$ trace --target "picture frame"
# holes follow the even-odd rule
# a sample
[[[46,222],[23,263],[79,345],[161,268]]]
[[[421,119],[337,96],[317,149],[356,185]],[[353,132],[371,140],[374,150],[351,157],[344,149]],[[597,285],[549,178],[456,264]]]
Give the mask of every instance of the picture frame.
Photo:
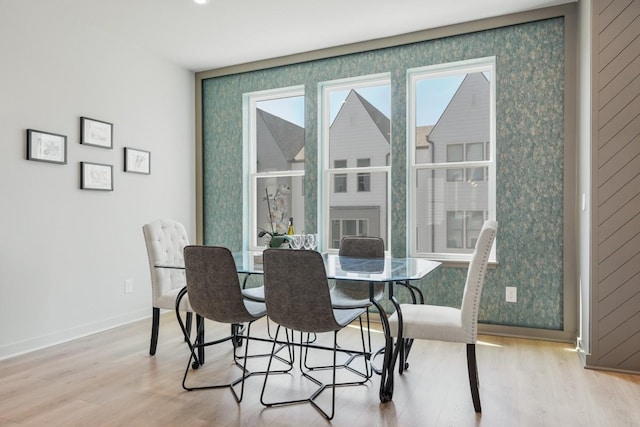
[[[113,124],[111,123],[86,117],[80,117],[81,129],[80,133],[81,137],[80,144],[109,149],[113,149]]]
[[[132,173],[145,174],[150,175],[150,153],[149,151],[132,148],[128,147],[124,147],[124,171]]]
[[[113,191],[113,165],[85,162],[80,162],[80,188],[83,189],[90,190]]]
[[[67,137],[63,135],[31,129],[27,129],[27,134],[26,159],[30,160],[60,164],[67,164]]]

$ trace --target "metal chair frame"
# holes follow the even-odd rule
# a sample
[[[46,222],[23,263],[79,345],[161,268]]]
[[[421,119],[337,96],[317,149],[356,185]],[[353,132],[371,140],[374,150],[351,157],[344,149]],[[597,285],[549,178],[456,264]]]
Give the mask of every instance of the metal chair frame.
[[[265,374],[267,371],[248,371],[247,366],[248,359],[258,357],[275,357],[289,367],[285,369],[274,371],[271,373],[287,373],[293,368],[293,359],[287,360],[271,353],[249,355],[249,341],[254,340],[270,342],[272,341],[250,336],[252,324],[266,315],[266,309],[252,314],[245,308],[245,313],[239,312],[235,320],[230,321],[231,327],[230,335],[210,341],[204,341],[204,320],[205,316],[197,313],[202,320],[197,323],[197,330],[196,339],[192,342],[189,336],[189,331],[187,327],[187,320],[183,320],[179,309],[181,301],[187,294],[190,283],[190,264],[188,256],[192,252],[198,253],[211,252],[206,255],[212,259],[222,258],[226,255],[227,259],[221,262],[233,261],[231,253],[228,249],[220,247],[189,246],[185,248],[185,264],[187,276],[187,286],[180,290],[176,299],[176,316],[189,348],[190,354],[182,381],[182,386],[186,391],[224,388],[229,387],[235,399],[239,404],[243,397],[245,379],[254,375]],[[241,369],[242,373],[238,378],[226,383],[198,386],[191,386],[186,383],[190,368],[197,369],[203,364],[202,357],[205,348],[231,340],[233,347],[233,357],[234,365]],[[237,275],[229,278],[228,288],[231,293],[229,300],[238,299],[242,302],[242,298]],[[201,303],[192,296],[191,303],[195,310]],[[244,355],[238,355],[237,351],[244,341]],[[241,385],[239,395],[234,388],[239,382]],[[237,284],[237,295],[234,288]],[[247,324],[246,328],[242,327],[245,322]],[[211,320],[216,320],[214,315]]]
[[[337,310],[332,307],[324,265],[321,255],[314,251],[303,250],[269,249],[264,252],[264,272],[265,300],[270,318],[278,325],[273,342],[272,351],[262,389],[260,400],[264,406],[270,407],[303,403],[309,403],[327,420],[333,419],[335,412],[335,388],[341,386],[361,385],[368,380],[336,383],[337,357],[337,335],[340,330],[359,317],[365,312],[365,308],[346,310]],[[273,359],[281,328],[300,332],[299,348],[301,352],[299,365],[302,376],[319,387],[308,397],[298,399],[274,401],[266,401],[265,396]],[[329,385],[322,382],[305,369],[305,362],[310,348],[330,350],[333,356],[332,373],[332,381]],[[330,348],[312,344],[309,339],[303,341],[303,334],[333,332],[333,344]],[[328,411],[320,407],[315,399],[328,388],[332,388],[331,407]],[[296,277],[293,266],[298,267],[298,272],[304,272],[305,280]],[[363,350],[361,354],[366,354],[364,336],[361,332]],[[296,294],[296,304],[291,299]],[[336,314],[340,315],[340,321],[336,319]],[[289,266],[286,272],[283,266]],[[290,310],[295,305],[296,309]]]

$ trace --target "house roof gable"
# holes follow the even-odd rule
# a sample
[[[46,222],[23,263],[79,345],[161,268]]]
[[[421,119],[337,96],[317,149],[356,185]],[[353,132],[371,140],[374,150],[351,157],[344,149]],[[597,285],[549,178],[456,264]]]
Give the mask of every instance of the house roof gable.
[[[304,143],[304,128],[277,116],[260,109],[256,109],[257,117],[262,120],[280,149],[284,157],[288,161],[301,161],[299,153],[303,153]],[[304,159],[302,154],[302,160]]]

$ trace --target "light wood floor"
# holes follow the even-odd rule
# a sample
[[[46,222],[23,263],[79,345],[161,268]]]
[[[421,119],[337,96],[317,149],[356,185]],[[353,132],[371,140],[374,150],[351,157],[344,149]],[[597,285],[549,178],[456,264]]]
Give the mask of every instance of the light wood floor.
[[[241,404],[237,404],[228,389],[186,392],[180,387],[188,353],[173,314],[162,315],[157,355],[152,358],[147,354],[151,320],[139,322],[85,338],[0,362],[0,426],[315,426],[329,424],[308,404],[265,409],[259,402],[263,376],[252,376],[246,382],[245,396]],[[367,385],[337,389],[336,417],[331,424],[343,426],[640,426],[640,376],[620,374],[583,369],[572,346],[567,344],[489,336],[481,336],[477,348],[483,412],[478,416],[473,410],[466,374],[465,346],[435,342],[417,342],[412,351],[409,370],[401,377],[397,376],[393,401],[382,405],[378,399],[378,376]],[[213,381],[240,372],[230,365],[230,343],[208,349],[206,365],[194,373],[194,381]],[[274,394],[305,383],[296,376],[274,376]],[[225,335],[229,326],[207,322],[207,338]],[[340,343],[357,336],[357,329],[351,328],[341,333]],[[264,322],[254,326],[256,332],[264,332]],[[374,341],[381,342],[379,334],[374,334]]]

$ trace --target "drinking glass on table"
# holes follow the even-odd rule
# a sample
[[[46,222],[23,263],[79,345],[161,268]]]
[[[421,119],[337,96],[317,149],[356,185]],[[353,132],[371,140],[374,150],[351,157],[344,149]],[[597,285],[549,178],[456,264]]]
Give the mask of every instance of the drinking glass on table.
[[[295,234],[290,236],[289,244],[290,248],[295,249],[301,249],[303,246],[303,236],[299,234]]]
[[[304,249],[311,250],[315,250],[317,247],[317,234],[306,234],[304,240],[304,244],[303,242]]]

